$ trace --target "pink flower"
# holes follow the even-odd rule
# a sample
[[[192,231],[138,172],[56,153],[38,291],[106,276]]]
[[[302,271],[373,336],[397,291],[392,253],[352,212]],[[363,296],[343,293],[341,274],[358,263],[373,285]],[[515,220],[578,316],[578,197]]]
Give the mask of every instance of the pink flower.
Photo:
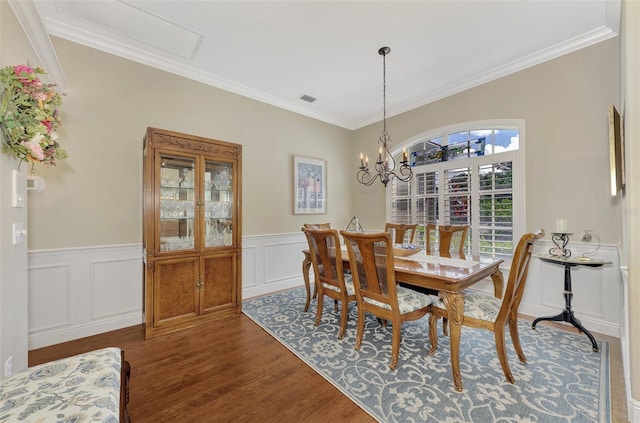
[[[36,100],[47,100],[47,94],[42,92],[33,92],[31,96]]]
[[[14,72],[22,84],[29,85],[34,83],[30,76],[34,71],[34,69],[28,66],[24,65],[18,65],[14,67]],[[39,83],[39,79],[36,78],[34,82]]]
[[[32,157],[40,161],[44,160],[45,157],[44,152],[39,142],[43,137],[41,134],[37,133],[30,141],[23,142],[23,144],[30,150],[29,153]]]
[[[34,72],[34,69],[28,66],[24,65],[16,65],[14,68],[14,72],[17,76],[21,77],[24,72],[28,75]]]
[[[51,133],[52,127],[53,127],[52,122],[45,120],[44,121],[40,121],[47,129],[48,134],[50,131]]]

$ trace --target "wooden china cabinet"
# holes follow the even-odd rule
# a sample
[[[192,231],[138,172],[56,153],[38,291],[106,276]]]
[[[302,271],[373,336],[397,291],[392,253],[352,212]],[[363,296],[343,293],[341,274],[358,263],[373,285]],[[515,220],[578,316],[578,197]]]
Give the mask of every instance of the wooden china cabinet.
[[[153,128],[148,128],[144,141],[144,172],[143,179],[144,201],[143,228],[145,337],[149,338],[183,329],[241,312],[241,145]]]

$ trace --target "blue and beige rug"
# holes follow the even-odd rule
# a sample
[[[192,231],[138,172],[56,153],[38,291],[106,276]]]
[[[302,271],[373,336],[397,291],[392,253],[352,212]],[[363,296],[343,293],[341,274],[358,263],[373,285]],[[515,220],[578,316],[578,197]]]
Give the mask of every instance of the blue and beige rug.
[[[333,312],[333,301],[326,301],[321,326],[314,326],[316,301],[312,302],[308,313],[303,312],[305,295],[303,287],[246,300],[242,304],[244,313],[377,420],[383,422],[610,422],[609,347],[607,341],[599,341],[600,353],[592,352],[591,344],[585,336],[540,325],[534,332],[527,321],[520,321],[520,339],[528,361],[525,365],[517,359],[507,332],[509,362],[517,384],[512,385],[505,380],[497,356],[492,332],[463,327],[460,348],[463,392],[455,392],[451,378],[449,340],[438,325],[439,343],[437,352],[432,356],[427,355],[429,347],[427,318],[403,324],[401,351],[398,369],[390,371],[391,327],[382,327],[372,316],[367,315],[363,344],[359,352],[354,349],[356,326],[356,304],[352,303],[346,335],[341,341],[337,339],[339,315]]]

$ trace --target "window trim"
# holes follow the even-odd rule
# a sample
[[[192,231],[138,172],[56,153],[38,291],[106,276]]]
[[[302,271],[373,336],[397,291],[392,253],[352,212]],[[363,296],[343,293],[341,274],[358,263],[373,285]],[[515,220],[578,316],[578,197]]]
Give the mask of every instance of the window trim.
[[[408,150],[414,145],[425,140],[432,139],[461,131],[490,130],[502,129],[507,130],[517,130],[519,134],[519,149],[501,153],[462,159],[451,162],[435,163],[417,166],[413,169],[429,166],[433,171],[451,167],[452,162],[458,167],[476,166],[503,161],[513,161],[516,165],[512,174],[513,194],[513,235],[514,249],[520,237],[526,232],[526,167],[525,156],[526,142],[525,121],[521,119],[491,119],[487,120],[464,122],[445,126],[415,135],[399,143],[391,152],[394,156],[401,153],[404,147]],[[385,189],[386,215],[386,221],[391,221],[393,215],[392,210],[392,183]],[[472,254],[477,256],[479,249],[479,238],[472,240]],[[473,213],[471,227],[479,227],[479,218],[478,213]],[[416,178],[412,178],[410,192],[416,193]],[[472,191],[478,191],[478,181],[473,181]],[[474,238],[479,236],[479,231],[472,231]],[[415,218],[415,206],[411,208]]]

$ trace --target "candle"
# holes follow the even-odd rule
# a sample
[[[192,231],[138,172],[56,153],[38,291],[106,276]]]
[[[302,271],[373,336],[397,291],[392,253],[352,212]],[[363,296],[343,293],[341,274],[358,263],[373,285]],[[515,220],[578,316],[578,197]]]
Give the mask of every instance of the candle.
[[[556,222],[556,233],[567,233],[567,229],[568,223],[567,219],[557,219]]]
[[[368,165],[369,161],[368,154],[365,158],[365,167],[369,168],[368,167]]]
[[[406,162],[407,160],[407,155],[406,148],[403,148],[403,161]]]
[[[363,157],[364,158],[362,151],[360,154],[360,157],[361,167],[364,167]]]

